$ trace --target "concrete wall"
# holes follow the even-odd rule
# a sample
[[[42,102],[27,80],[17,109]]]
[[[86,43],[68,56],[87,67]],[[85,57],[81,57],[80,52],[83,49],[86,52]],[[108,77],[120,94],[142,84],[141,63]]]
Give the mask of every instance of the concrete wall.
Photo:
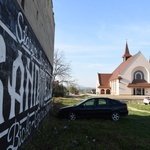
[[[48,0],[47,1],[39,0],[0,0],[0,149],[19,149],[25,141],[29,139],[38,128],[44,118],[46,117],[50,110],[52,105],[52,79],[53,63],[54,41],[54,21],[52,7],[52,2]]]
[[[47,56],[52,64],[53,63],[53,59],[54,41],[54,31],[55,26],[53,8],[52,10],[53,6],[52,0],[17,0],[23,10],[25,15],[30,23],[31,26],[36,36],[40,42],[41,46],[42,44],[43,49],[47,55]]]

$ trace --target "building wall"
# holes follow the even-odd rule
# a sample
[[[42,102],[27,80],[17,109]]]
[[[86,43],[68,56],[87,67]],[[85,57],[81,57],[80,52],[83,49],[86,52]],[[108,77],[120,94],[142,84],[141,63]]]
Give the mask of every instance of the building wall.
[[[120,94],[133,94],[132,88],[128,88],[127,85],[132,82],[133,78],[133,75],[135,71],[140,70],[144,73],[145,81],[146,79],[149,83],[150,75],[149,76],[150,72],[150,64],[146,58],[145,58],[141,52],[139,52],[136,57],[132,62],[126,69],[125,71],[121,73],[121,75],[123,79],[122,78],[121,82],[119,86],[120,88]]]
[[[148,95],[149,97],[150,93],[150,89],[149,88],[145,88],[145,95]]]
[[[49,0],[42,1],[40,0],[27,0],[29,1],[21,0],[0,0],[0,149],[19,149],[23,143],[29,139],[38,128],[44,118],[46,117],[50,110],[52,105],[52,85],[51,83],[52,79],[53,63],[54,41],[54,21],[52,7],[52,2]]]
[[[120,82],[119,85],[119,95],[132,95],[132,89],[127,87],[128,85],[131,81],[132,80],[128,81],[130,80],[128,79],[123,78]]]
[[[100,94],[100,89],[98,88],[99,84],[99,78],[97,73],[96,79],[97,77],[96,82],[96,94]]]
[[[25,15],[27,19],[30,23],[30,25],[32,28],[36,36],[40,42],[40,43],[48,58],[51,63],[53,63],[53,59],[54,41],[54,32],[55,26],[53,8],[52,10],[53,6],[52,0],[17,0]]]
[[[111,88],[111,95],[119,95],[119,80],[117,79],[118,80],[114,80],[110,82]]]

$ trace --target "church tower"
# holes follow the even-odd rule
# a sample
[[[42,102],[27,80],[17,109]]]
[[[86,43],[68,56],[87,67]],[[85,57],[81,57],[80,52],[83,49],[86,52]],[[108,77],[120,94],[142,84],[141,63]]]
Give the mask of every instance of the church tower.
[[[122,55],[123,61],[125,61],[132,56],[129,51],[128,45],[126,41],[125,51],[123,57]]]

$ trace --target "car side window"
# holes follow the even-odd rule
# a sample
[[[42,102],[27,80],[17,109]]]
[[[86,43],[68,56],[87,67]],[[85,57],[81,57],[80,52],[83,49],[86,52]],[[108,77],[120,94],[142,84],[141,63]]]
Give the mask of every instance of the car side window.
[[[92,99],[88,101],[83,104],[85,106],[94,106],[95,104],[95,99]]]
[[[115,105],[121,104],[120,103],[120,102],[116,100],[112,100],[111,103]]]
[[[98,99],[98,105],[106,105],[107,103],[105,99]]]

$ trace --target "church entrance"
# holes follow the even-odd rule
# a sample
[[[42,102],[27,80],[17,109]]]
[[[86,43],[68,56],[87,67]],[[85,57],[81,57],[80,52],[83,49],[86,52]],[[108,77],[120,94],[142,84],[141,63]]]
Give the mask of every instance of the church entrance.
[[[137,95],[145,95],[145,89],[143,88],[134,88],[134,93],[132,94]]]

